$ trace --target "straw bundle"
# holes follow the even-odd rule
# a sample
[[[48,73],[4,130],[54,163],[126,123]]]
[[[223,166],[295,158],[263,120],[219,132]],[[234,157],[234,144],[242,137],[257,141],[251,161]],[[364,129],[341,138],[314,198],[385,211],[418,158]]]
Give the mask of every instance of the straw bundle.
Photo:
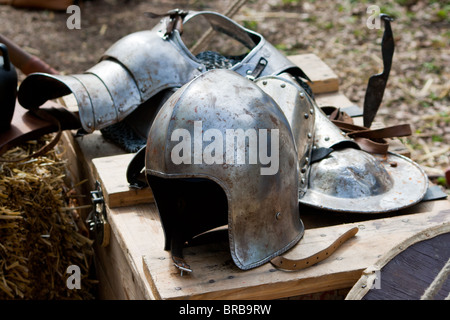
[[[89,279],[93,257],[92,241],[78,233],[71,212],[67,207],[69,190],[64,181],[66,167],[64,162],[54,149],[44,156],[21,162],[0,162],[0,299],[93,299],[93,289],[97,280]],[[1,157],[8,159],[22,158],[41,147],[50,137],[46,136],[37,141],[31,141],[8,151]],[[70,275],[66,269],[71,265],[79,266],[81,273],[81,289],[69,289],[66,283]]]

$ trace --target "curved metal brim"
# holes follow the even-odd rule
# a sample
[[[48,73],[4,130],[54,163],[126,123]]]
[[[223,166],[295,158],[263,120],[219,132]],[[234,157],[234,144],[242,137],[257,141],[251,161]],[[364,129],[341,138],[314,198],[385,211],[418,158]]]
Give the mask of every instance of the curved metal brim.
[[[401,155],[389,152],[387,155],[372,154],[387,171],[392,179],[393,183],[392,187],[386,192],[378,195],[355,198],[341,198],[321,193],[315,190],[309,189],[303,197],[299,199],[299,203],[324,210],[339,212],[356,213],[365,213],[369,214],[376,213],[384,213],[398,210],[409,207],[421,201],[425,195],[428,187],[428,179],[424,171],[413,161]]]
[[[82,74],[66,75],[54,75],[43,73],[35,73],[28,75],[19,88],[18,97],[20,104],[27,109],[32,109],[37,108],[46,101],[70,94],[74,95],[78,105],[80,119],[82,126],[85,131],[90,133],[97,129],[101,129],[122,120],[139,106],[143,102],[139,90],[129,72],[118,63],[107,60],[103,60]]]

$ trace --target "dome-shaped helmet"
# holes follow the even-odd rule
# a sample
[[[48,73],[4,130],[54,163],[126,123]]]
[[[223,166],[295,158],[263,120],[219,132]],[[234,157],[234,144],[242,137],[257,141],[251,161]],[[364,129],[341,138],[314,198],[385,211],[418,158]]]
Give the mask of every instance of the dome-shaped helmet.
[[[323,158],[311,164],[309,175],[309,182],[306,194],[300,199],[300,203],[321,209],[339,212],[364,213],[380,213],[394,211],[411,206],[419,202],[424,196],[428,187],[428,180],[423,170],[413,161],[403,156],[394,153],[380,154],[369,153],[361,149],[355,141],[347,136],[331,121],[327,117],[323,111],[316,106],[314,148],[313,152],[320,149],[328,149]]]
[[[282,111],[272,98],[251,81],[232,71],[219,69],[204,73],[175,92],[161,108],[150,129],[146,149],[145,169],[147,180],[153,192],[165,234],[165,250],[171,250],[176,267],[186,268],[182,255],[182,246],[195,236],[219,226],[228,225],[228,238],[232,259],[238,267],[245,270],[258,266],[281,254],[297,243],[303,235],[304,229],[299,213],[298,194],[298,160],[296,148],[290,125]]]

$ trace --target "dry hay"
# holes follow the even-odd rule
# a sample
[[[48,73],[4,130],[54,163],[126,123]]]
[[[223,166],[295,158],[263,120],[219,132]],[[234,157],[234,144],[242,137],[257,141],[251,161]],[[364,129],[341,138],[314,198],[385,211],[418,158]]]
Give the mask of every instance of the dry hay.
[[[92,299],[96,280],[91,279],[90,274],[93,258],[92,241],[79,233],[72,215],[72,210],[68,210],[69,190],[64,180],[66,168],[65,163],[54,149],[44,156],[21,162],[0,162],[0,299]],[[46,136],[36,141],[31,141],[8,151],[2,157],[6,159],[23,158],[44,144],[50,138]],[[73,273],[67,273],[67,268],[71,265],[79,266],[81,273],[81,289],[69,289],[66,284],[67,278]]]

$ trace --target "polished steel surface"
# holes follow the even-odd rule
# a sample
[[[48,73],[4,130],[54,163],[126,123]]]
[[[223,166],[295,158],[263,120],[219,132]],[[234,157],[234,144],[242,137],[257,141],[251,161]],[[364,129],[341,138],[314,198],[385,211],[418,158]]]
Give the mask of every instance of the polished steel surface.
[[[272,98],[251,81],[232,71],[219,69],[206,72],[181,88],[164,104],[150,129],[146,153],[146,172],[148,176],[155,176],[167,179],[203,178],[213,181],[221,187],[226,194],[230,251],[235,264],[242,269],[249,269],[260,265],[289,249],[302,237],[304,229],[299,213],[298,200],[298,161],[296,148],[290,125],[283,112]],[[179,129],[194,140],[190,143],[193,155],[186,163],[174,163],[172,151],[182,140],[172,138]],[[249,140],[224,139],[222,143],[219,137],[227,137],[227,130],[243,130],[249,136],[262,130],[267,130],[267,135],[259,136],[257,149]],[[199,134],[205,134],[209,132],[215,132],[216,153],[221,149],[225,152],[222,161],[213,162],[205,160],[205,152],[212,144],[213,139],[204,137],[200,141],[194,137]],[[278,163],[276,172],[263,174],[263,169],[268,169],[273,163],[263,164],[261,160],[261,146],[265,143],[269,143],[272,157],[278,153]],[[211,207],[211,213],[202,220],[205,226],[217,210]],[[160,211],[160,215],[163,222],[175,213]],[[158,189],[158,185],[148,180],[152,189]],[[195,125],[201,121],[201,131],[196,131]],[[166,237],[172,231],[164,225]],[[158,205],[159,198],[155,197],[157,207],[164,207],[163,203]],[[203,159],[197,158],[203,149]],[[280,142],[276,151],[274,142]],[[237,155],[245,149],[245,154]],[[275,134],[278,129],[278,141]]]
[[[81,123],[84,130],[89,133],[120,121],[159,92],[166,89],[178,88],[208,69],[191,53],[184,43],[178,30],[173,30],[170,35],[166,35],[166,28],[169,18],[165,17],[150,30],[135,32],[119,40],[106,51],[98,64],[81,74],[65,76],[37,73],[29,75],[23,82],[19,90],[19,100],[24,107],[30,109],[39,107],[47,100],[73,93],[78,103]],[[210,23],[212,27],[240,41],[250,49],[249,53],[238,63],[230,68],[245,77],[259,66],[261,59],[267,61],[259,76],[277,74],[289,69],[297,70],[298,75],[302,71],[259,34],[243,27],[219,13],[204,11],[200,12],[191,12],[184,20],[189,21],[203,15]]]
[[[386,155],[370,154],[364,151],[351,148],[346,148],[332,152],[327,158],[311,165],[309,188],[304,197],[300,199],[300,203],[321,209],[338,212],[363,213],[381,213],[395,211],[411,206],[419,202],[424,196],[428,187],[428,180],[423,170],[411,160],[398,154],[390,153]]]
[[[281,76],[267,76],[258,78],[255,82],[260,88],[274,99],[285,115],[291,127],[296,145],[299,162],[299,197],[303,196],[307,189],[311,155],[314,139],[314,132],[315,116],[316,112],[313,104],[310,98],[302,87],[298,85],[290,75],[284,74]]]

